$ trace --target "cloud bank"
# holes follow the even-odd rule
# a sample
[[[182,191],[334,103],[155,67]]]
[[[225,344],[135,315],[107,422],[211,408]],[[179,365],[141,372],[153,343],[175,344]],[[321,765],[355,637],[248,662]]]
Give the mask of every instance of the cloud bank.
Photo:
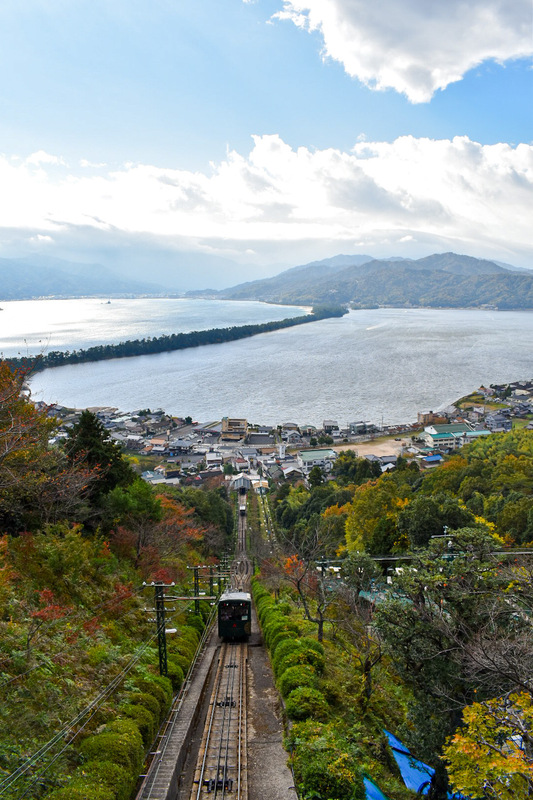
[[[253,146],[248,156],[232,151],[222,163],[212,164],[210,174],[131,163],[114,170],[97,166],[73,170],[58,157],[32,156],[24,160],[0,156],[0,248],[4,231],[31,231],[31,239],[47,247],[67,231],[71,242],[78,229],[82,248],[89,232],[115,235],[123,243],[142,235],[155,241],[181,243],[183,247],[235,259],[264,254],[263,263],[276,251],[277,262],[285,251],[292,262],[299,250],[328,241],[329,255],[343,250],[413,255],[423,246],[422,255],[444,247],[533,267],[533,246],[529,213],[533,198],[533,145],[481,145],[463,136],[448,140],[417,139],[409,135],[390,142],[360,142],[350,151],[293,149],[277,135],[253,136]]]
[[[529,0],[447,0],[443,3],[436,0],[380,0],[376,3],[365,0],[285,0],[284,9],[275,15],[276,19],[289,20],[299,27],[321,35],[323,42],[323,55],[341,63],[347,73],[369,87],[380,90],[392,89],[404,94],[414,103],[429,101],[435,92],[462,78],[467,71],[489,59],[501,62],[530,55],[533,51],[531,31],[531,6]]]

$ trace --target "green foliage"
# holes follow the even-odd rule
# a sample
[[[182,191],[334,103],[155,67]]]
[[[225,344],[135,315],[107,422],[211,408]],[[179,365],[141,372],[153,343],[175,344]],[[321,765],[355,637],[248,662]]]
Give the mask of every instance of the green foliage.
[[[100,761],[96,762],[89,762],[79,767],[74,774],[74,781],[78,780],[83,781],[86,787],[96,786],[111,790],[114,794],[115,800],[129,800],[134,780],[124,767],[109,761]],[[72,787],[71,783],[68,788]]]
[[[94,784],[88,784],[85,778],[71,780],[67,787],[53,791],[52,793],[46,795],[46,800],[116,800],[117,795],[112,789]]]
[[[275,651],[272,656],[272,662],[275,675],[278,676],[281,674],[280,667],[283,661],[288,655],[301,649],[299,641],[292,638],[287,638],[278,644]]]
[[[143,741],[138,728],[134,722],[121,720],[107,726],[103,732],[89,737],[83,741],[80,747],[80,752],[87,761],[109,761],[121,765],[132,775],[139,774],[144,755]]]
[[[156,719],[152,713],[143,705],[131,703],[125,703],[120,706],[120,712],[134,721],[137,726],[142,737],[144,746],[147,747],[151,744],[155,735],[156,729],[155,725]]]
[[[340,453],[333,466],[332,473],[337,478],[338,482],[344,485],[348,484],[359,485],[369,480],[381,477],[381,467],[379,462],[372,462],[365,458],[359,458],[352,449]]]
[[[144,692],[137,691],[135,692],[130,692],[126,697],[127,701],[146,708],[153,716],[155,720],[159,721],[161,716],[161,706],[157,699],[151,694]]]
[[[297,664],[299,665],[290,666],[283,670],[278,681],[278,686],[283,697],[287,697],[295,689],[302,687],[314,687],[316,684],[316,673],[313,667],[307,664]]]
[[[286,700],[286,711],[289,718],[293,720],[304,720],[310,718],[318,721],[322,721],[328,717],[328,704],[322,692],[310,686],[300,686],[290,692]]]
[[[97,469],[97,474],[90,487],[90,496],[94,499],[101,495],[106,494],[117,486],[124,486],[133,482],[136,476],[129,464],[123,459],[120,446],[112,440],[100,420],[91,412],[84,410],[81,415],[79,420],[70,431],[65,446],[65,451],[69,460],[73,463],[80,459],[91,469]]]
[[[172,697],[172,688],[171,683],[168,679],[164,679],[167,685],[163,686],[153,679],[160,676],[151,675],[149,679],[137,679],[135,682],[137,690],[138,689],[143,693],[151,695],[156,699],[160,706],[162,715],[163,715],[168,711]],[[168,689],[170,686],[170,692]]]
[[[181,686],[183,682],[184,677],[184,673],[182,667],[175,658],[169,657],[167,659],[167,677],[171,680],[173,689],[176,692]]]
[[[357,756],[351,744],[335,732],[333,727],[310,721],[297,723],[293,727],[289,741],[289,745],[292,751],[293,769],[301,796],[307,800],[364,800],[366,795],[362,777],[357,761]]]

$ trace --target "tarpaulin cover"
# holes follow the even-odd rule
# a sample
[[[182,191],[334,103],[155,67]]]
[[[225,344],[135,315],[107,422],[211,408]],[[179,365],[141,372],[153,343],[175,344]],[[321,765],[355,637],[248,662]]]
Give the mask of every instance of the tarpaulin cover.
[[[381,791],[375,783],[365,776],[363,780],[366,792],[366,796],[367,800],[389,800],[385,794]]]
[[[408,789],[425,794],[429,791],[429,784],[434,773],[434,769],[417,759],[413,757],[403,743],[392,734],[385,730],[392,752],[400,771],[403,781]]]

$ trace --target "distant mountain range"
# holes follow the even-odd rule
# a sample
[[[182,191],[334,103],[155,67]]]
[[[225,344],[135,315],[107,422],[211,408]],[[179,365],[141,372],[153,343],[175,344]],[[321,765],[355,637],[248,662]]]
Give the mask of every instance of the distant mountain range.
[[[374,259],[370,256],[338,256],[289,269],[272,278],[245,283],[210,295],[226,299],[248,299],[287,304],[305,304],[328,303],[349,304],[355,307],[395,306],[402,307],[496,307],[500,309],[533,309],[533,271],[453,253],[443,253],[415,260],[396,258],[385,260]]]
[[[407,307],[496,307],[500,309],[533,309],[533,271],[453,253],[443,253],[415,260],[395,257],[386,260],[376,259],[369,255],[340,255],[288,269],[274,277],[243,283],[228,289],[187,292],[189,297],[212,297],[235,300],[256,300],[294,305],[339,304],[360,307],[390,306]],[[0,301],[49,297],[164,295],[171,291],[170,287],[131,279],[99,264],[88,264],[41,256],[13,259],[0,258]]]
[[[11,259],[0,258],[0,300],[17,300],[51,296],[58,297],[158,294],[168,291],[157,285],[127,279],[120,277],[110,270],[98,264],[86,264],[51,258],[27,258]]]

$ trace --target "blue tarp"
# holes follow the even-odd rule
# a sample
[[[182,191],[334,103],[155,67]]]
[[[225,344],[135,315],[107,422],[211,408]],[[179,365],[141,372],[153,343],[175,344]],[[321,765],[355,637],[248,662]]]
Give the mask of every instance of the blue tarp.
[[[383,793],[375,783],[365,776],[363,779],[366,793],[367,800],[390,800]]]
[[[407,747],[391,733],[385,730],[392,752],[400,771],[403,780],[407,788],[419,793],[426,794],[429,790],[429,786],[434,770],[433,768],[421,761],[413,757]]]
[[[435,770],[428,765],[412,756],[408,748],[396,737],[386,730],[384,730],[394,757],[399,768],[403,780],[407,788],[422,794],[427,794],[430,787],[430,782]],[[459,793],[454,794],[448,793],[449,800],[467,800],[469,799]]]

